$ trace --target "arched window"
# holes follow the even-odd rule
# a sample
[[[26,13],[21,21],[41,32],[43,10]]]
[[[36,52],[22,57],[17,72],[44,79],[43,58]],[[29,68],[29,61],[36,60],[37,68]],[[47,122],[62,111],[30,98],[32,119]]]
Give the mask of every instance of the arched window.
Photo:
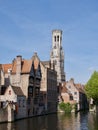
[[[56,36],[54,36],[54,40],[56,43]]]
[[[59,42],[59,34],[57,37],[57,41]]]

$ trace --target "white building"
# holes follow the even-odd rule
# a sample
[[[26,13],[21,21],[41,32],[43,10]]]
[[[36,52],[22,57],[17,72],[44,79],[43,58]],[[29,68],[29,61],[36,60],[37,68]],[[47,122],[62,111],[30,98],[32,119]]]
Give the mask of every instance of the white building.
[[[65,81],[65,77],[64,66],[64,52],[62,46],[62,31],[60,30],[53,30],[52,33],[52,46],[50,60],[51,60],[51,64],[55,66],[55,70],[57,71],[57,82],[58,84]]]

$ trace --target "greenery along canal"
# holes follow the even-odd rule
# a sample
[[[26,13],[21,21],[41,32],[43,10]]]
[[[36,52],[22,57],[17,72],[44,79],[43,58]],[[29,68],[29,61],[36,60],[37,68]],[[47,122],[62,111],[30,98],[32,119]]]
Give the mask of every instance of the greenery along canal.
[[[95,114],[97,113],[83,113],[73,114],[75,113],[70,114],[58,113],[59,114],[54,114],[43,116],[35,117],[27,119],[17,121],[13,123],[6,123],[0,124],[0,130],[98,130],[98,115]]]

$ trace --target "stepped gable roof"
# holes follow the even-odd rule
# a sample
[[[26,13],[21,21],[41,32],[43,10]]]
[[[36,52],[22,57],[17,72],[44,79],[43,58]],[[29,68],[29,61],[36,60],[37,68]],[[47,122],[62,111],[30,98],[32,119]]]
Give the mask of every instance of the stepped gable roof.
[[[39,64],[38,60],[35,59],[34,62],[34,69],[37,70]]]
[[[84,93],[85,93],[84,89],[84,85],[77,83],[79,84],[74,83],[74,79],[72,78],[71,77],[70,81],[79,92]]]
[[[2,68],[4,72],[4,73],[8,73],[8,69],[12,69],[12,64],[2,64]]]
[[[40,60],[39,57],[38,57],[36,52],[35,52],[32,58],[32,60],[34,64],[34,69],[37,70]]]
[[[12,86],[12,88],[15,94],[19,96],[24,96],[22,89],[19,87]]]
[[[67,89],[66,84],[68,82],[63,82],[65,83],[61,84],[61,93],[69,93],[67,94],[72,95],[70,91]]]

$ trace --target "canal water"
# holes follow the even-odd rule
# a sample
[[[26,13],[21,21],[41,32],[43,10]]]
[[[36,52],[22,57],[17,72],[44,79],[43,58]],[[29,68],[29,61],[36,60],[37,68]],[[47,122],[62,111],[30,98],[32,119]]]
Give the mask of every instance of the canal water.
[[[98,130],[98,115],[95,113],[85,113],[81,112],[83,113],[73,114],[75,113],[69,114],[60,113],[58,114],[54,114],[42,116],[35,117],[27,119],[19,120],[13,123],[6,123],[0,124],[0,130]]]

